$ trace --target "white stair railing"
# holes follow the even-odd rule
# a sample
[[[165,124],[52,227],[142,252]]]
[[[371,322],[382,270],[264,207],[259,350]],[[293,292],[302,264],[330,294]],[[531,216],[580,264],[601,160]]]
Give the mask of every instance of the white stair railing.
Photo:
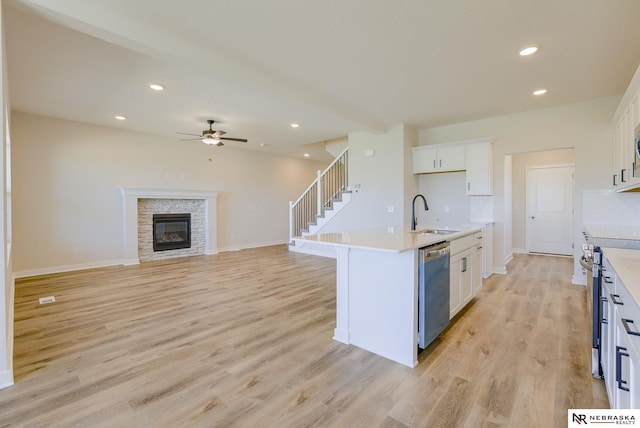
[[[317,217],[322,216],[325,209],[331,209],[334,201],[339,200],[342,192],[346,191],[348,184],[348,148],[338,155],[325,171],[317,171],[317,177],[314,181],[300,197],[294,202],[290,200],[290,242],[294,236],[300,236],[303,230],[307,230],[309,225],[316,222]]]

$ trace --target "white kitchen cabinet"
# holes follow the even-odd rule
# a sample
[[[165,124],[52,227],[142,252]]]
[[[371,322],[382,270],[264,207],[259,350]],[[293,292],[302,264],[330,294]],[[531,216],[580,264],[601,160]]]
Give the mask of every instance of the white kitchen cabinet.
[[[465,305],[470,302],[480,288],[482,281],[482,275],[481,262],[477,262],[477,267],[474,267],[474,262],[480,259],[480,253],[477,247],[475,235],[470,235],[451,241],[450,248],[450,318],[453,318]]]
[[[640,401],[640,308],[622,279],[606,256],[608,249],[604,249],[605,253],[603,259],[602,308],[603,314],[601,328],[601,363],[608,397],[611,408],[618,409],[625,409],[638,408]]]
[[[413,147],[413,174],[426,173],[460,171],[465,169],[465,155],[464,146],[457,145],[451,146],[441,146],[433,147],[427,146]]]
[[[490,138],[472,140],[427,146],[414,147],[412,150],[413,174],[420,174],[449,172],[466,170],[466,194],[472,196],[493,195],[493,146]]]
[[[489,141],[485,142],[468,144],[465,147],[466,186],[467,185],[466,191],[467,195],[493,195],[493,144]]]
[[[635,130],[640,123],[640,66],[635,74],[614,115],[611,124],[613,129],[612,142],[612,155],[613,167],[611,184],[614,189],[621,191],[637,188],[640,184],[640,177],[636,177],[634,171],[634,165],[636,161],[635,150]]]
[[[476,295],[482,286],[483,270],[484,239],[483,232],[479,232],[474,234],[474,246],[472,254],[472,260],[471,267],[472,271],[471,275],[472,285],[472,289],[473,295]]]
[[[472,267],[473,253],[472,248],[467,250],[452,257],[450,265],[450,318],[452,318],[472,299],[473,295]]]

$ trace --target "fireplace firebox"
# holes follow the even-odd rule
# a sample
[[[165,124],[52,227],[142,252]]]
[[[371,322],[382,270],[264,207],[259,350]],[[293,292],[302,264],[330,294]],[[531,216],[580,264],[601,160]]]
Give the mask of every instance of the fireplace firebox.
[[[179,249],[191,247],[191,213],[183,214],[153,214],[153,251],[162,251]]]

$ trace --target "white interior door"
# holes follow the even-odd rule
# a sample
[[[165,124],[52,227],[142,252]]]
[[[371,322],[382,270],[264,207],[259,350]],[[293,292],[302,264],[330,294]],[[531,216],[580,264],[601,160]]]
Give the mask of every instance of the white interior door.
[[[527,217],[528,231],[527,236],[530,252],[566,255],[572,255],[573,229],[573,195],[574,165],[556,166],[529,168],[527,172]]]

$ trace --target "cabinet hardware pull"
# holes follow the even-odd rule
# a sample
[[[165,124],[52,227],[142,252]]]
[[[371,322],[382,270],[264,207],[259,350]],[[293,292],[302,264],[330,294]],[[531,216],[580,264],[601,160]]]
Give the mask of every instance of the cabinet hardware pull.
[[[439,166],[442,167],[442,159],[440,159],[439,162]]]
[[[613,177],[613,186],[617,186],[616,177],[617,179],[617,174],[614,174]]]
[[[470,182],[468,182],[467,187],[468,187],[468,191],[470,191]]]
[[[625,175],[626,169],[621,169],[621,183],[626,182]]]
[[[466,257],[462,259],[462,271],[460,272],[466,272],[467,270],[467,259]]]
[[[604,279],[607,284],[612,284],[612,281],[610,277],[606,276],[605,275]]]
[[[634,324],[634,321],[630,319],[621,318],[621,321],[624,327],[627,334],[636,336],[640,336],[640,332],[635,331],[631,330],[629,324]]]
[[[478,246],[477,249],[481,249],[484,247],[482,246]]]
[[[616,381],[620,390],[626,391],[630,391],[629,386],[625,387],[621,385],[628,385],[627,381],[622,380],[622,356],[630,357],[628,353],[621,351],[627,351],[625,347],[616,346]]]
[[[434,158],[433,163],[433,167],[435,170],[436,166],[436,161]]]
[[[615,294],[610,294],[611,299],[612,303],[619,305],[624,305],[624,304],[621,300],[617,300],[621,297],[619,295]]]

